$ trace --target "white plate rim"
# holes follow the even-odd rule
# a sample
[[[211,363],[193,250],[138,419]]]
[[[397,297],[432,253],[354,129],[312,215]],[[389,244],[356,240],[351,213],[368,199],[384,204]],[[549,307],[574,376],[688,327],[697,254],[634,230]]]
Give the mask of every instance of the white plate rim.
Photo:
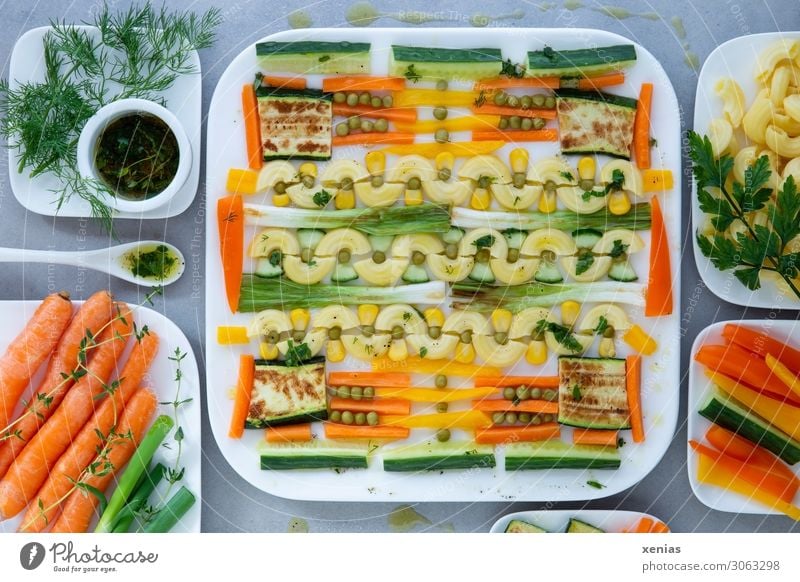
[[[649,513],[630,510],[602,509],[559,509],[555,510],[550,509],[546,510],[527,510],[506,514],[496,520],[489,530],[491,534],[503,534],[510,521],[517,519],[542,527],[539,523],[539,519],[552,520],[564,520],[564,526],[560,531],[550,531],[546,533],[565,533],[565,529],[570,518],[578,519],[601,529],[607,520],[614,521],[627,518],[631,520],[630,526],[634,526],[638,519],[648,517],[662,523],[667,523]],[[605,533],[623,533],[614,531]],[[618,526],[605,526],[614,528]]]

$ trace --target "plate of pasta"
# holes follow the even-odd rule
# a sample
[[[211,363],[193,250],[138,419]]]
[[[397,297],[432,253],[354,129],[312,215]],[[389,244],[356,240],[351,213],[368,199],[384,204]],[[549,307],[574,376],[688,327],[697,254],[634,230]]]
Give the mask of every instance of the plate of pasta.
[[[701,276],[711,291],[724,300],[744,306],[800,309],[800,272],[796,267],[800,245],[800,226],[797,184],[800,179],[800,32],[780,32],[739,37],[723,44],[709,55],[699,75],[694,121],[695,132],[690,132],[689,138],[694,177],[693,195],[694,253]]]

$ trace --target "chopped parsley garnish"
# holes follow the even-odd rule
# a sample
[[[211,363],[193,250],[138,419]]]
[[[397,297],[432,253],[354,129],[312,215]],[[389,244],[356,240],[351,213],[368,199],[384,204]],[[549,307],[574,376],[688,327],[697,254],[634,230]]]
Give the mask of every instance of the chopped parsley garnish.
[[[479,249],[484,248],[488,248],[494,245],[495,241],[495,237],[491,234],[487,234],[473,241],[473,245]]]
[[[577,383],[573,385],[572,390],[572,397],[575,401],[579,401],[578,402],[582,400],[582,395],[580,386]]]
[[[541,318],[537,323],[536,327],[534,331],[534,335],[538,335],[546,331],[553,333],[556,341],[574,353],[578,353],[583,350],[583,346],[574,336],[570,328]]]
[[[425,358],[427,355],[428,351],[427,347],[423,346],[422,346],[419,351],[419,354],[420,358]]]
[[[416,83],[421,79],[421,75],[416,71],[414,64],[409,64],[405,72],[404,73],[404,77],[411,82]]]
[[[297,366],[303,364],[304,362],[312,357],[311,351],[309,347],[306,343],[294,344],[293,340],[288,340],[287,345],[288,346],[285,358],[285,362],[287,366]]]
[[[605,485],[595,480],[587,480],[586,484],[596,489],[602,489],[606,487]]]
[[[510,59],[506,59],[502,64],[501,75],[514,78],[520,78],[524,76],[524,68],[521,64],[517,64],[513,63]]]
[[[594,255],[591,251],[587,250],[583,250],[578,253],[576,264],[576,269],[575,271],[578,276],[588,271],[594,263]]]
[[[331,56],[329,55],[324,55],[319,57],[318,62],[322,63],[327,61],[330,60]]]
[[[612,172],[612,181],[605,186],[605,194],[618,191],[622,189],[624,185],[625,180],[624,173],[618,169],[614,169]]]
[[[624,244],[621,240],[618,239],[613,241],[613,246],[609,254],[610,258],[618,258],[625,255],[629,246],[628,244]]]
[[[598,320],[598,325],[594,328],[593,332],[598,335],[603,335],[609,325],[607,319],[601,315]]]
[[[558,173],[561,177],[568,181],[572,181],[574,178],[573,174],[567,171],[562,171]]]
[[[326,206],[332,199],[332,195],[327,191],[323,189],[317,192],[313,196],[313,201],[318,207],[322,208]]]
[[[605,190],[589,190],[582,193],[581,197],[584,202],[588,202],[592,198],[594,197],[599,198],[603,198],[609,193]]]

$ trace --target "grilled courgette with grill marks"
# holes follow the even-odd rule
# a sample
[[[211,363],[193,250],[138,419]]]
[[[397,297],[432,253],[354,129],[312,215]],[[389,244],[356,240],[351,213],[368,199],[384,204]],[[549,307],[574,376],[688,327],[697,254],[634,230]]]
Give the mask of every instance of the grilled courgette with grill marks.
[[[246,428],[260,428],[283,424],[299,423],[327,419],[325,368],[325,358],[317,357],[298,365],[291,366],[282,361],[272,360],[255,360],[254,381],[250,405],[245,424]]]
[[[601,153],[630,160],[634,120],[636,112],[637,100],[629,98],[597,92],[587,92],[568,90],[562,90],[557,93],[557,109],[561,151],[565,154]]]
[[[331,158],[332,138],[332,111],[331,96],[316,90],[301,90],[261,87],[256,91],[264,160],[283,159],[310,159],[325,160]]]
[[[630,429],[630,411],[628,405],[626,387],[626,363],[624,359],[577,357],[561,357],[559,361],[559,423],[572,426],[601,429]]]

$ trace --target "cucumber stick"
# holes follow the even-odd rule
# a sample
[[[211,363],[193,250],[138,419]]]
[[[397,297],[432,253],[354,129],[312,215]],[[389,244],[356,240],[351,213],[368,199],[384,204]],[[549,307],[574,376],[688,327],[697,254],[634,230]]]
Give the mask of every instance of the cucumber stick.
[[[303,74],[365,74],[370,72],[370,43],[304,41],[293,41],[287,42],[271,41],[256,44],[256,52],[259,63],[263,70],[271,72],[291,72]]]
[[[385,451],[383,455],[383,469],[388,472],[409,472],[480,468],[493,468],[496,464],[493,447],[476,445],[472,442],[450,442],[446,443],[426,442],[421,444],[405,446]]]
[[[516,443],[507,445],[505,455],[505,471],[522,470],[567,469],[616,469],[620,467],[621,462],[619,454],[615,448],[583,445],[573,445],[558,441],[547,441],[539,443]]]
[[[416,47],[393,45],[390,60],[390,74],[396,76],[404,76],[412,82],[423,80],[427,81],[453,78],[477,80],[478,79],[498,76],[502,69],[503,61],[500,49],[492,48],[458,49]]]
[[[565,77],[582,77],[586,75],[596,75],[624,69],[633,65],[637,59],[635,47],[631,45],[617,45],[611,46],[582,49],[566,50],[556,50],[549,47],[528,53],[528,63],[526,75],[532,77],[546,77],[550,76]]]
[[[259,449],[260,457],[260,465],[262,470],[333,469],[352,468],[368,468],[368,448],[361,446],[346,446],[326,441],[313,441],[307,444],[295,444],[263,446]]]

